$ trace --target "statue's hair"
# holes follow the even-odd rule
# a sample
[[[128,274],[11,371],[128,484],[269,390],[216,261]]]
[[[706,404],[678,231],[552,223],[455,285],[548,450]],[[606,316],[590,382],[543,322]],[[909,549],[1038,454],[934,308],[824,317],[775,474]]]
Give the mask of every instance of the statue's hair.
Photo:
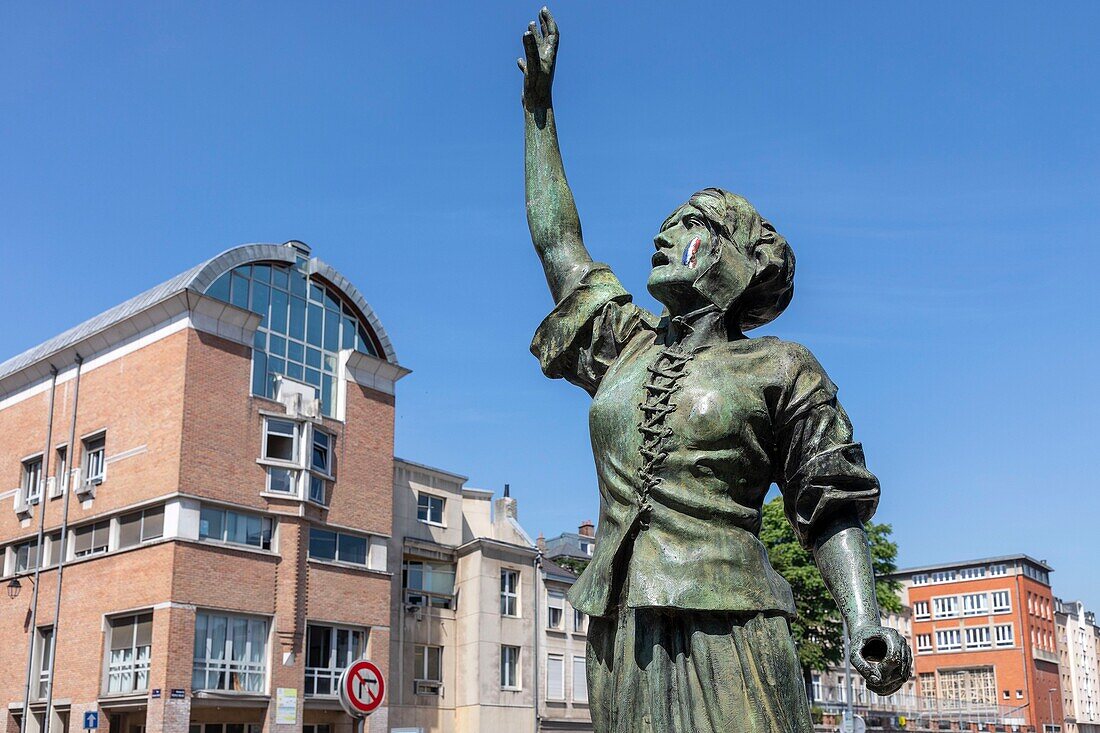
[[[702,213],[711,229],[719,256],[714,268],[724,268],[723,260],[732,256],[747,257],[755,266],[756,274],[742,292],[737,293],[721,288],[721,270],[697,283],[697,289],[707,288],[702,294],[731,315],[735,315],[742,331],[766,324],[778,316],[792,300],[795,257],[785,238],[778,234],[772,224],[762,217],[748,201],[739,195],[718,188],[706,188],[692,195],[687,203]],[[702,284],[704,280],[717,283],[719,287],[708,287]],[[722,245],[727,242],[734,245],[735,253]]]

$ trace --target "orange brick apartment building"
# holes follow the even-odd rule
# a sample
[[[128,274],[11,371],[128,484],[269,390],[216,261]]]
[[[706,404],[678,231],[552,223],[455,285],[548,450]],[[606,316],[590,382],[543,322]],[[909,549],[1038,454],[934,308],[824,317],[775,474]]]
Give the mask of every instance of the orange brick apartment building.
[[[405,374],[379,321],[355,286],[298,242],[236,247],[0,365],[0,561],[0,670],[0,694],[8,733],[80,730],[85,712],[98,711],[100,730],[109,733],[339,733],[352,725],[332,695],[335,675],[353,658],[365,655],[388,667],[390,595],[387,547],[392,524],[394,385]],[[368,731],[388,730],[385,708],[369,720]],[[59,572],[63,574],[59,617],[54,614]],[[29,715],[23,716],[29,654]]]
[[[915,662],[922,704],[930,716],[942,721],[958,721],[963,729],[1039,731],[1060,730],[1063,722],[1054,601],[1048,576],[1052,569],[1045,563],[1022,555],[1000,557],[901,570],[894,576],[903,583],[906,604],[911,607]]]

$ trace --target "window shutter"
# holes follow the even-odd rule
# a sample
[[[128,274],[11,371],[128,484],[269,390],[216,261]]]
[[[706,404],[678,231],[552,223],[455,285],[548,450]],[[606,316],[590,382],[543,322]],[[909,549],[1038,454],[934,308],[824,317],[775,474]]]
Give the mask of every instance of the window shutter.
[[[573,677],[572,681],[573,691],[573,700],[577,702],[588,702],[588,696],[586,666],[586,659],[583,657],[575,656],[573,659]]]
[[[564,699],[564,658],[560,656],[550,655],[547,660],[547,699],[554,700],[560,700]]]

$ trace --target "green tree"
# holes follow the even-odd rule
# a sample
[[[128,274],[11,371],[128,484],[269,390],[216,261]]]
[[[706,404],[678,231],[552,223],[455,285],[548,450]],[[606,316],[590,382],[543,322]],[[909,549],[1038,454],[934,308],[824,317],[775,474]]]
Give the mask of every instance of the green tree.
[[[760,538],[766,547],[773,566],[792,586],[798,614],[790,624],[808,693],[812,696],[812,673],[843,662],[843,627],[841,617],[810,552],[801,547],[784,513],[782,496],[764,504]],[[898,612],[903,608],[898,594],[900,583],[885,577],[896,570],[897,545],[889,539],[893,529],[889,524],[867,523],[866,527],[876,579],[876,593],[881,611]]]
[[[556,564],[569,570],[579,576],[588,565],[590,563],[590,559],[585,559],[567,556],[561,556],[553,559]]]

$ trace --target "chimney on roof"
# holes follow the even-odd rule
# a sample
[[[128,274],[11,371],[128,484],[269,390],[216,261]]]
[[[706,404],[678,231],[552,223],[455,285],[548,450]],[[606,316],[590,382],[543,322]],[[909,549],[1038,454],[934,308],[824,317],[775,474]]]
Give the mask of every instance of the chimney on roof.
[[[536,541],[536,547],[542,552],[546,552],[546,543],[544,535],[542,532],[540,532]]]
[[[510,484],[506,483],[505,482],[503,496],[507,498],[510,497]]]
[[[582,537],[594,537],[595,533],[595,526],[591,520],[586,520],[579,525],[578,532]]]

